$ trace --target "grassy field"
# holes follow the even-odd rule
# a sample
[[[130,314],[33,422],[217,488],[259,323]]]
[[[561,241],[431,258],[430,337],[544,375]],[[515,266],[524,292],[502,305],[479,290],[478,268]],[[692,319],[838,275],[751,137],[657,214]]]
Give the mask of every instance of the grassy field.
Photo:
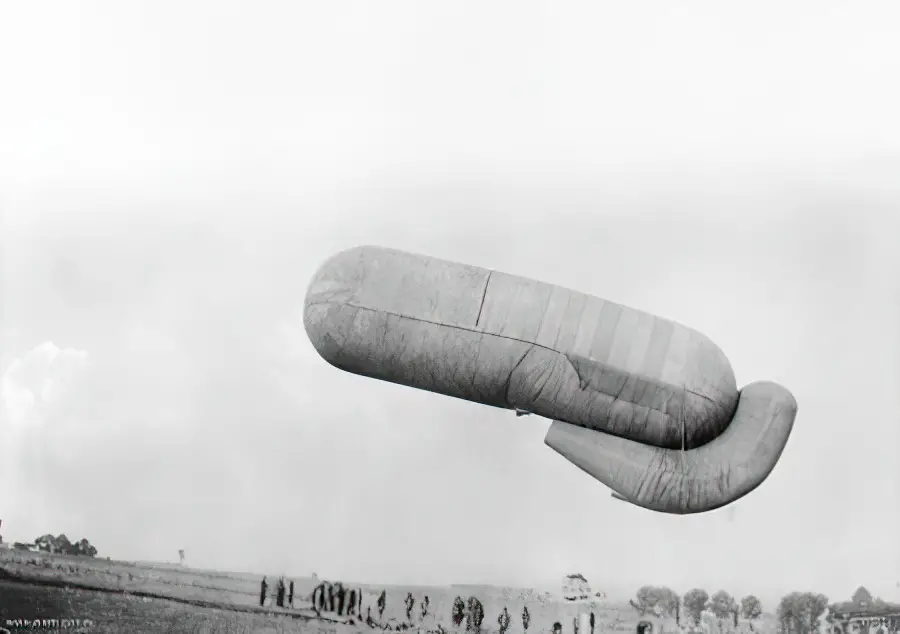
[[[166,632],[181,633],[294,632],[340,634],[372,630],[369,626],[331,615],[315,615],[307,598],[317,582],[310,578],[296,578],[295,609],[259,608],[259,575],[199,570],[173,565],[138,563],[0,550],[0,628],[6,619],[91,619],[91,632]],[[578,613],[592,610],[596,618],[596,634],[635,632],[640,617],[629,605],[597,600],[593,605],[574,605],[534,591],[486,586],[407,587],[361,585],[368,596],[366,604],[384,588],[387,593],[387,607],[381,623],[394,629],[406,620],[404,598],[411,591],[416,601],[411,629],[424,632],[454,632],[450,613],[454,598],[475,596],[484,604],[485,616],[481,631],[487,634],[499,633],[497,618],[505,606],[512,618],[508,634],[524,634],[520,615],[526,604],[532,616],[528,634],[548,634],[556,620],[563,625],[563,634],[573,634],[573,620]],[[671,619],[651,618],[655,634],[682,634]],[[423,619],[419,611],[424,596],[429,596],[430,613]],[[756,626],[757,634],[766,634],[771,630],[765,619]]]
[[[179,634],[239,634],[255,632],[266,634],[301,632],[312,634],[349,634],[354,631],[352,627],[321,622],[302,621],[278,616],[238,612],[226,609],[202,608],[173,601],[74,589],[67,589],[0,580],[0,595],[4,609],[0,615],[0,627],[4,627],[5,619],[78,619],[91,622],[83,625],[81,631],[94,633],[113,634],[127,633],[132,634],[168,633]],[[68,628],[60,631],[77,632],[77,628]],[[54,630],[41,628],[45,632]]]
[[[7,550],[0,552],[0,566],[12,575],[38,580],[64,580],[99,588],[163,595],[185,600],[208,601],[238,606],[258,606],[259,586],[262,575],[251,575],[195,570],[174,565],[156,564],[140,564],[118,561],[109,561],[104,558],[89,558]],[[301,597],[307,595],[315,585],[311,579],[296,579],[296,593]],[[302,608],[310,604],[295,599],[295,605]]]

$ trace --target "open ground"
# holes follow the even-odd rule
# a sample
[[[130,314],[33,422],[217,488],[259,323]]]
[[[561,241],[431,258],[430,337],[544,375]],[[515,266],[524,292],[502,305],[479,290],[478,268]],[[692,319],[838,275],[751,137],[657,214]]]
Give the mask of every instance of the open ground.
[[[171,564],[140,563],[6,550],[0,554],[0,628],[6,620],[17,622],[38,619],[87,619],[86,632],[170,632],[177,633],[298,632],[344,634],[374,629],[360,619],[315,613],[308,596],[319,582],[312,578],[295,578],[294,609],[258,606],[261,575],[193,569]],[[508,634],[523,634],[522,611],[527,605],[531,618],[528,633],[543,634],[551,632],[555,621],[563,625],[563,634],[573,634],[575,616],[586,611],[595,612],[597,633],[634,632],[643,617],[626,603],[598,599],[588,604],[574,604],[535,590],[474,585],[434,587],[352,585],[372,596],[386,590],[386,607],[375,629],[404,627],[422,632],[457,632],[451,618],[454,598],[475,596],[484,606],[483,634],[499,633],[498,617],[505,607],[511,616]],[[673,619],[649,617],[656,634],[680,631]],[[416,601],[412,618],[407,621],[405,599],[410,592]],[[772,629],[770,617],[764,617],[754,628],[764,634]],[[428,612],[423,619],[420,608],[423,597],[428,596]]]

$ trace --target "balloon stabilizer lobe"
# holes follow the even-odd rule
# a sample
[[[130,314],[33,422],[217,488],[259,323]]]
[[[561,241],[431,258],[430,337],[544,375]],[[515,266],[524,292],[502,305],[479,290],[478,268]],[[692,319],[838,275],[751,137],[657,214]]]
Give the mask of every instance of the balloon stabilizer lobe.
[[[523,413],[528,412],[555,420],[544,442],[635,505],[670,513],[696,513],[723,506],[752,490],[768,476],[785,445],[797,408],[791,394],[776,384],[752,384],[739,393],[731,367],[721,350],[702,334],[674,322],[572,290],[495,271],[379,247],[364,246],[337,253],[322,266],[312,280],[305,299],[304,324],[313,346],[328,363],[349,372]]]
[[[788,390],[773,382],[756,382],[743,387],[733,421],[721,435],[702,447],[684,451],[651,447],[606,434],[599,434],[559,421],[553,421],[544,442],[581,469],[612,489],[623,499],[641,507],[661,512],[684,514],[704,512],[725,506],[744,496],[760,485],[774,468],[788,440],[797,411],[796,401]]]

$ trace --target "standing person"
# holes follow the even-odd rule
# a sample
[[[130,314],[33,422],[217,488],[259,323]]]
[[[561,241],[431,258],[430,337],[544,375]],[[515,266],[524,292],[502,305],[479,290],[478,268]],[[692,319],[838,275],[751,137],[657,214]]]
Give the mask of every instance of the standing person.
[[[590,630],[591,634],[594,634],[595,628],[595,615],[593,611],[591,611],[590,614],[589,620]]]
[[[289,586],[288,603],[291,608],[293,608],[294,599],[294,595],[295,585],[293,580],[291,580]]]
[[[510,622],[510,616],[506,607],[504,607],[503,611],[499,614],[497,622],[498,622],[500,634],[505,634],[509,628]]]
[[[313,605],[313,609],[318,617],[319,615],[320,617],[323,604],[324,584],[320,583],[314,590],[311,596],[311,600]]]
[[[260,606],[263,607],[265,602],[267,592],[267,588],[268,584],[265,576],[264,576],[261,582],[260,599]]]
[[[356,588],[351,588],[348,599],[349,607],[347,611],[348,616],[352,615],[356,613],[357,603],[357,592]]]
[[[283,577],[279,578],[277,586],[277,594],[276,605],[282,608],[284,607],[285,587]]]

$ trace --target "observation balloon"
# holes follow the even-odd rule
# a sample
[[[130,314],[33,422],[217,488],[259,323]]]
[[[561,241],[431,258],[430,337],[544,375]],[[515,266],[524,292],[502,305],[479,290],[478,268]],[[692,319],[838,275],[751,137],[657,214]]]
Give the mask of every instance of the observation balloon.
[[[755,383],[738,391],[730,364],[721,350],[704,335],[670,320],[558,286],[477,267],[367,245],[338,253],[321,266],[310,284],[305,301],[304,324],[314,348],[329,363],[348,372],[515,411],[517,416],[530,413],[554,420],[544,442],[634,505],[669,513],[701,512],[728,504],[759,485],[775,465],[787,441],[798,406],[789,391],[773,383]]]

